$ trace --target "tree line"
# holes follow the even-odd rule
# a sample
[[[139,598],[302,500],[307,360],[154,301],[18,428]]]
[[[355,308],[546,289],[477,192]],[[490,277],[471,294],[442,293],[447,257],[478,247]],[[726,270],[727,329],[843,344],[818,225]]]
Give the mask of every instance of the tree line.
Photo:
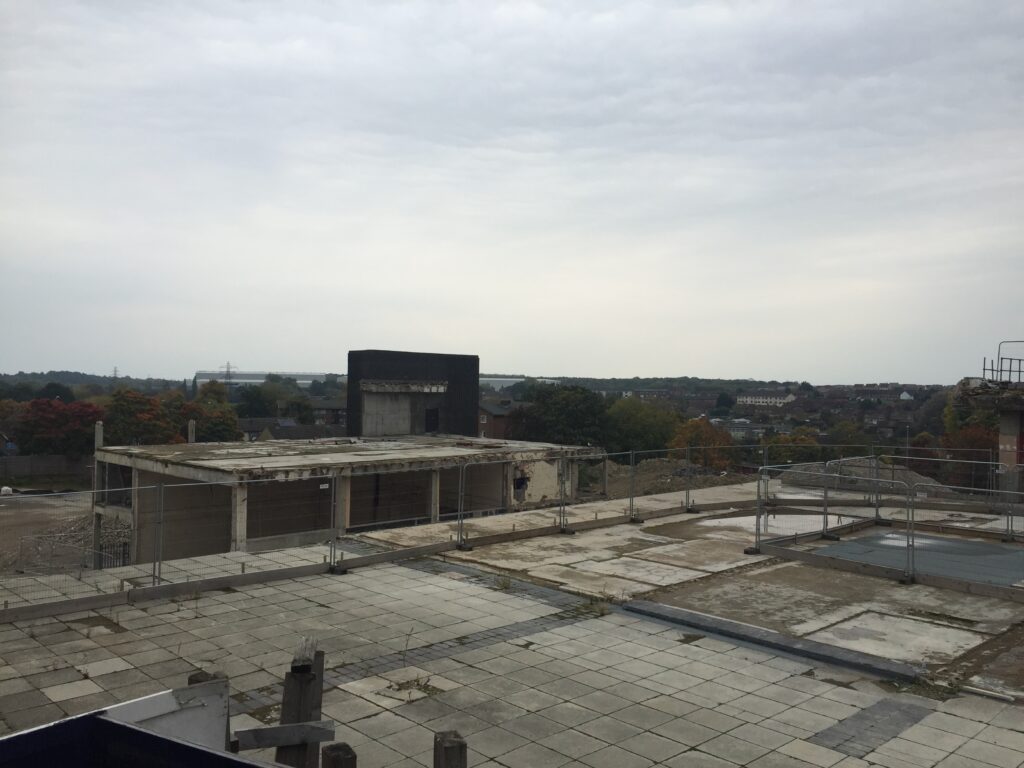
[[[729,431],[706,417],[686,419],[668,402],[630,397],[607,397],[581,386],[548,384],[528,381],[516,386],[515,395],[530,404],[510,413],[507,435],[513,439],[600,447],[613,454],[641,451],[655,452],[673,449],[698,448],[693,460],[712,470],[724,470],[745,462],[760,464],[764,454],[758,449],[769,445],[771,464],[814,462],[867,453],[879,443],[848,419],[833,424],[824,433],[812,427],[798,427],[786,434],[769,431],[745,451],[736,445]],[[965,409],[950,399],[944,412],[944,433],[939,436],[925,430],[896,443],[912,458],[911,468],[930,477],[936,475],[935,459],[961,458],[970,461],[989,461],[997,447],[998,437],[994,412],[980,408]],[[977,473],[969,467],[944,464],[939,481],[953,485],[975,484]],[[891,452],[897,453],[897,445],[889,445]]]
[[[78,401],[67,386],[58,394],[48,385],[40,389],[32,399],[20,401],[10,398],[0,399],[0,431],[12,439],[21,454],[61,454],[75,457],[89,454],[93,451],[95,422],[104,421],[104,443],[112,445],[157,444],[183,442],[187,439],[188,422],[195,419],[197,441],[235,440],[240,436],[236,411],[228,402],[226,388],[218,382],[209,382],[199,389],[195,398],[188,400],[180,388],[169,389],[157,395],[149,395],[127,388],[117,389],[111,394]]]

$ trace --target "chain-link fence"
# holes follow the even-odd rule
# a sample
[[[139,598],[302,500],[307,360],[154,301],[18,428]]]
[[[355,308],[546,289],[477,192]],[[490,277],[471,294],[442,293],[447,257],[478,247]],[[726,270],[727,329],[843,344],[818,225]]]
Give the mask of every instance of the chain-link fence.
[[[131,504],[153,496],[159,490],[154,487],[117,488],[100,492],[87,491],[62,493],[11,495],[0,497],[0,601],[5,606],[90,596],[123,590],[128,580],[139,578],[145,570],[134,566]]]
[[[959,472],[990,480],[1006,468],[965,459],[937,459],[871,452],[780,466],[763,464],[767,458],[796,449],[764,445],[722,445],[607,454],[602,451],[521,461],[459,462],[416,471],[404,466],[366,468],[351,475],[113,487],[101,491],[0,497],[0,600],[11,606],[121,591],[135,587],[174,583],[337,561],[340,538],[344,533],[465,519],[540,508],[555,508],[552,520],[563,529],[578,521],[625,515],[634,519],[715,502],[761,501],[754,527],[759,541],[840,534],[861,521],[882,521],[900,529],[914,526],[907,495],[913,486],[920,521],[960,531],[1006,531],[1011,540],[1021,533],[1012,516],[975,506],[962,511],[930,508],[937,502],[972,504],[1005,501],[990,489],[940,483],[935,479]],[[735,490],[716,496],[716,486],[749,483],[749,498],[739,499]],[[464,542],[465,528],[458,525],[458,540]]]

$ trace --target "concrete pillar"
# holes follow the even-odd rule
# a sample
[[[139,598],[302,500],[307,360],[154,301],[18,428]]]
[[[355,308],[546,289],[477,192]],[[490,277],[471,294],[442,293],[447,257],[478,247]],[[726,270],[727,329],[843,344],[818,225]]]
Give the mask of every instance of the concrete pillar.
[[[191,444],[196,442],[196,419],[189,419],[187,426],[187,442]]]
[[[514,486],[515,474],[515,466],[513,462],[508,462],[505,466],[505,481],[504,485],[505,497],[505,507],[506,511],[511,511],[515,506]]]
[[[246,484],[238,483],[232,486],[231,525],[231,551],[246,551],[247,543],[247,497],[248,489]]]
[[[334,526],[342,533],[346,532],[350,526],[351,506],[351,476],[347,475],[339,475],[334,478],[335,484],[335,493]]]
[[[430,481],[428,505],[428,510],[431,522],[439,522],[440,498],[440,471],[436,469],[430,471]]]

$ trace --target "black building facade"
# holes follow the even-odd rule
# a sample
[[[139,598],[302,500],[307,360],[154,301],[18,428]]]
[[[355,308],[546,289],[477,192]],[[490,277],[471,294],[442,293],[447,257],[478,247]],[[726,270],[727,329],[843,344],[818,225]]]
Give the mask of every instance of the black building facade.
[[[361,350],[348,353],[348,434],[359,437],[439,433],[472,436],[477,436],[479,388],[479,357],[474,355],[456,355],[380,350]]]

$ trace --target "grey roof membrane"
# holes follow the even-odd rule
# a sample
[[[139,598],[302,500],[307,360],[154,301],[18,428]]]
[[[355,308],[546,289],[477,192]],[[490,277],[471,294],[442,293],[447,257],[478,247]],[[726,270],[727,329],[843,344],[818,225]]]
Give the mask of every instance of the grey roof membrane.
[[[915,538],[914,557],[916,571],[974,582],[996,584],[1005,586],[1024,585],[1024,545],[977,540],[961,540],[945,537],[917,534]],[[816,554],[893,568],[904,569],[907,561],[906,533],[900,532],[876,533],[839,542],[816,550]]]

